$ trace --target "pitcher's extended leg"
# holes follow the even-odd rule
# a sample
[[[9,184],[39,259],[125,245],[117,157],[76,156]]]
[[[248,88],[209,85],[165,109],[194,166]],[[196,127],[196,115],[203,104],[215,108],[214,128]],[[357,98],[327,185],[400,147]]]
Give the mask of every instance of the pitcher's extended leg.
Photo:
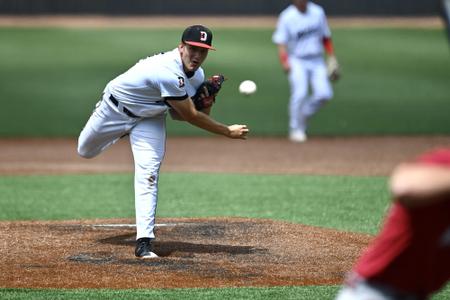
[[[143,238],[154,238],[154,230],[158,191],[159,171],[164,156],[166,135],[165,128],[165,116],[163,116],[146,119],[139,122],[133,129],[130,134],[130,140],[134,158],[135,168],[135,200],[136,220],[137,234],[136,239]]]

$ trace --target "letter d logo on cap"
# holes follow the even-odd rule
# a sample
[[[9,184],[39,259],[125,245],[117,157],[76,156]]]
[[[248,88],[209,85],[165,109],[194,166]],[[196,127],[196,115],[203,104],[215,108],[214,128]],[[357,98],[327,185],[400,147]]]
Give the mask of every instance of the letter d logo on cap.
[[[207,39],[207,33],[204,31],[200,31],[200,41],[206,41]]]

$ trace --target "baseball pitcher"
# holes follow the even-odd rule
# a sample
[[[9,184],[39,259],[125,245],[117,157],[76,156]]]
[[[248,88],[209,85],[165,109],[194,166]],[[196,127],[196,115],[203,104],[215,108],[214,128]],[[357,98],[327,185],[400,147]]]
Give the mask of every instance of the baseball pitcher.
[[[140,258],[158,257],[152,250],[152,241],[155,237],[154,230],[157,203],[159,170],[164,156],[166,136],[165,121],[168,110],[174,119],[186,121],[202,129],[234,139],[246,139],[249,131],[246,125],[225,125],[209,117],[209,113],[224,79],[221,75],[214,76],[206,80],[201,66],[207,57],[209,50],[215,50],[212,46],[212,31],[201,25],[194,25],[185,29],[178,47],[170,51],[142,59],[127,71],[109,82],[104,89],[102,97],[80,135],[78,142],[78,154],[85,158],[92,158],[99,154],[124,136],[129,135],[135,166],[135,178],[134,182],[135,194],[136,226],[137,230],[135,255]]]

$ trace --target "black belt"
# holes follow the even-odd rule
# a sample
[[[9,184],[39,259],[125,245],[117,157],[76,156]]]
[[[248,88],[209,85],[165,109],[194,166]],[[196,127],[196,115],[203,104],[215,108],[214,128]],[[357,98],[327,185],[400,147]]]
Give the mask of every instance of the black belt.
[[[134,114],[125,107],[123,107],[123,112],[127,115],[132,118],[140,118]],[[117,107],[119,107],[119,103],[117,99],[112,95],[111,94],[109,98],[112,103]]]

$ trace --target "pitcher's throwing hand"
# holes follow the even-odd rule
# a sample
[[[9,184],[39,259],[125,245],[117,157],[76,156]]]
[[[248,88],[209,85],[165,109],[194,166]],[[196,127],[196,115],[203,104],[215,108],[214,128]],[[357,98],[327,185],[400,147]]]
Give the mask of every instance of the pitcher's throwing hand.
[[[239,125],[235,124],[228,127],[230,133],[229,136],[230,138],[239,139],[247,139],[247,135],[249,131],[249,130],[246,125]]]

